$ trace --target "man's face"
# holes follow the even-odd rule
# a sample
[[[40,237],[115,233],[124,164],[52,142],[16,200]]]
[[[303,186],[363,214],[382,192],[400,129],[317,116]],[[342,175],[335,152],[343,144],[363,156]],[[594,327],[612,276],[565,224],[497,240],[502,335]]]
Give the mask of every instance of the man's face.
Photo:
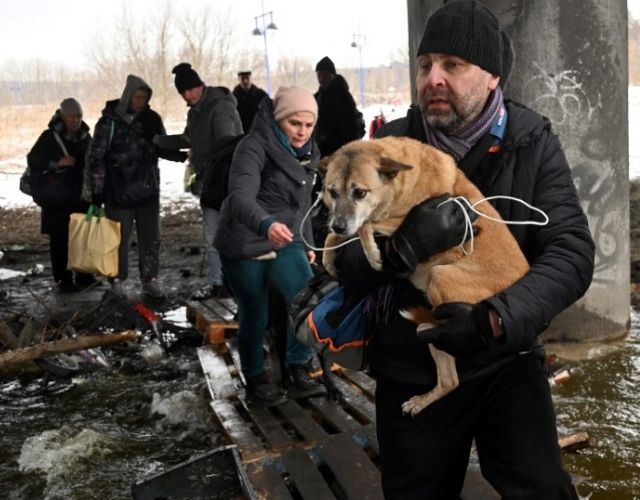
[[[181,95],[186,102],[189,107],[193,106],[197,104],[201,98],[203,94],[204,90],[204,85],[199,85],[201,86],[191,88],[186,90],[181,93]]]
[[[65,115],[63,113],[62,117],[66,130],[70,132],[76,132],[80,129],[82,121],[82,113],[69,113]]]
[[[317,80],[321,88],[326,88],[331,82],[335,76],[334,74],[328,71],[317,71],[316,73],[317,77]]]
[[[499,77],[492,75],[478,66],[457,56],[429,53],[418,56],[418,71],[416,80],[419,104],[423,114],[430,126],[441,130],[449,134],[454,134],[463,130],[479,116],[485,105],[490,94],[499,85]]]
[[[143,110],[147,104],[149,100],[149,91],[142,89],[136,89],[131,96],[129,108],[135,113],[137,113]]]
[[[252,85],[251,80],[251,75],[242,75],[240,76],[239,77],[239,81],[240,85],[243,90],[248,91]]]

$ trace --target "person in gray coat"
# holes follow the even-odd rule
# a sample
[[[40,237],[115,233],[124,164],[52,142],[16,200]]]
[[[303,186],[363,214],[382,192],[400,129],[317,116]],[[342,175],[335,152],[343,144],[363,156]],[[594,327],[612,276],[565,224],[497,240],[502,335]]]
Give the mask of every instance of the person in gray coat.
[[[242,123],[237,108],[237,101],[228,88],[206,86],[197,73],[188,63],[180,63],[171,70],[175,75],[175,86],[189,108],[186,126],[182,134],[156,137],[155,143],[162,148],[173,149],[190,148],[190,163],[194,166],[198,178],[203,178],[205,165],[212,158],[215,141],[219,138],[238,135],[243,133]],[[213,296],[221,298],[229,296],[223,285],[223,275],[219,255],[213,242],[219,219],[219,211],[202,205],[203,219],[203,236],[209,267],[210,285],[197,294],[199,299]]]
[[[315,252],[305,247],[304,241],[313,241],[310,223],[302,223],[311,203],[311,194],[315,176],[315,163],[319,158],[319,151],[312,135],[317,116],[317,104],[312,94],[298,87],[279,87],[273,101],[268,96],[262,100],[250,132],[238,145],[233,158],[229,178],[229,193],[221,208],[221,218],[215,241],[220,254],[224,271],[238,304],[239,324],[238,338],[241,367],[247,382],[247,399],[271,407],[286,400],[283,393],[271,384],[266,374],[263,347],[263,338],[269,316],[268,295],[271,285],[282,294],[287,307],[312,276],[311,263],[315,262]],[[289,376],[285,378],[290,397],[323,393],[325,388],[309,376],[312,349],[297,340],[288,324],[285,362]]]

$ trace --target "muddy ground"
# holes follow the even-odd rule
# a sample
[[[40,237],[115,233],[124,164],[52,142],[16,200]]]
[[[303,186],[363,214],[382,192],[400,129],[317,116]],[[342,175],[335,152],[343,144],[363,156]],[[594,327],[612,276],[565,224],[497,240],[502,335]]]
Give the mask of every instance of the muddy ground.
[[[48,248],[48,236],[40,234],[40,213],[38,208],[16,209],[0,209],[0,249],[5,255],[0,261],[0,267],[28,273],[22,276],[0,281],[0,320],[18,315],[28,314],[41,318],[76,309],[85,312],[100,303],[110,286],[103,277],[100,285],[86,292],[67,294],[59,293],[53,283]],[[160,282],[168,297],[165,301],[145,302],[159,312],[171,310],[184,304],[193,294],[207,283],[206,274],[207,269],[202,250],[201,223],[201,211],[196,208],[176,208],[174,212],[165,214],[161,219],[161,235]],[[126,289],[132,301],[143,300],[137,266],[138,262],[134,236],[133,246],[130,252],[129,277],[126,283]],[[42,272],[32,272],[39,264],[45,268]]]

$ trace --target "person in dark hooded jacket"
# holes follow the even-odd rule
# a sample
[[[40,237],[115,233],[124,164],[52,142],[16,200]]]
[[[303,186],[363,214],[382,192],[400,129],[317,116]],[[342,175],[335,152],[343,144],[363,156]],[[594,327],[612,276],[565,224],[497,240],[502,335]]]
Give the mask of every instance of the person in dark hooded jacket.
[[[160,231],[159,173],[158,156],[173,161],[185,161],[187,154],[179,151],[162,150],[152,143],[153,137],[165,135],[165,129],[161,117],[148,106],[153,91],[144,80],[134,75],[128,75],[124,90],[120,99],[108,101],[95,127],[94,140],[90,149],[89,160],[92,202],[99,205],[104,203],[107,217],[121,223],[121,241],[119,249],[119,275],[110,281],[112,290],[118,296],[127,296],[124,283],[128,276],[128,254],[134,223],[136,228],[140,277],[144,294],[156,298],[163,298],[164,294],[158,281],[159,265]]]
[[[404,319],[399,312],[424,300],[422,296],[406,279],[420,262],[460,243],[465,224],[454,204],[431,199],[413,208],[397,231],[379,244],[384,255],[383,273],[376,273],[370,268],[359,245],[346,246],[340,255],[340,277],[348,288],[381,286],[391,298],[374,324],[369,352],[370,369],[376,377],[376,417],[384,496],[390,499],[420,498],[459,499],[472,445],[474,441],[483,475],[503,498],[556,499],[578,499],[570,477],[563,469],[551,393],[544,364],[544,352],[539,337],[553,318],[580,298],[589,287],[594,269],[594,243],[561,146],[547,119],[527,108],[504,98],[501,91],[511,66],[510,41],[491,11],[476,0],[454,0],[437,9],[428,20],[417,54],[417,82],[419,106],[411,106],[406,117],[388,123],[375,136],[407,136],[429,144],[453,156],[467,176],[486,196],[505,195],[517,198],[545,212],[550,220],[544,225],[509,225],[532,269],[511,287],[477,304],[457,303],[441,305],[432,312],[439,326],[417,332],[416,325]],[[435,387],[436,375],[428,344],[455,356],[460,386],[416,415],[402,415],[402,403]],[[494,203],[504,220],[540,221],[539,215],[528,207],[511,199],[499,199]]]
[[[268,96],[262,100],[250,132],[238,145],[233,158],[229,178],[229,193],[221,208],[221,218],[215,241],[221,255],[224,270],[238,304],[239,324],[238,338],[241,367],[247,382],[247,399],[271,407],[284,401],[286,397],[269,381],[265,368],[263,341],[269,313],[268,293],[271,285],[281,293],[287,307],[312,276],[310,264],[315,261],[315,253],[305,246],[302,233],[307,241],[313,241],[309,222],[303,224],[304,217],[311,204],[311,194],[319,152],[311,135],[317,116],[317,105],[312,94],[298,87],[279,87],[273,101]],[[324,387],[310,377],[309,372],[313,351],[294,337],[291,324],[287,322],[285,363],[288,369],[287,388],[291,397],[304,397],[324,392]]]
[[[48,124],[48,128],[42,133],[26,157],[31,172],[33,200],[41,206],[41,233],[49,235],[50,253],[53,277],[60,292],[66,293],[78,291],[95,283],[93,276],[83,273],[75,273],[67,269],[69,226],[70,214],[86,212],[89,205],[81,197],[85,158],[91,139],[88,125],[82,120],[83,112],[80,103],[71,97],[63,100]]]

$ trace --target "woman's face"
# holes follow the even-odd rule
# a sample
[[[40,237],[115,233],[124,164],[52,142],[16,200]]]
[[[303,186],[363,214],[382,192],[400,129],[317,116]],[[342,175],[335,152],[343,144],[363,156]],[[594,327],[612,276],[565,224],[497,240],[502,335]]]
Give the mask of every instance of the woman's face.
[[[133,92],[130,101],[130,108],[134,113],[138,113],[142,111],[146,106],[150,98],[149,92],[143,89],[138,89]]]
[[[80,129],[82,122],[82,114],[73,112],[62,116],[62,117],[66,130],[70,132],[76,132]]]
[[[313,132],[315,124],[315,118],[313,114],[309,112],[303,111],[302,112],[298,112],[280,120],[278,124],[288,137],[291,145],[296,148],[299,148],[305,145],[309,140]]]

